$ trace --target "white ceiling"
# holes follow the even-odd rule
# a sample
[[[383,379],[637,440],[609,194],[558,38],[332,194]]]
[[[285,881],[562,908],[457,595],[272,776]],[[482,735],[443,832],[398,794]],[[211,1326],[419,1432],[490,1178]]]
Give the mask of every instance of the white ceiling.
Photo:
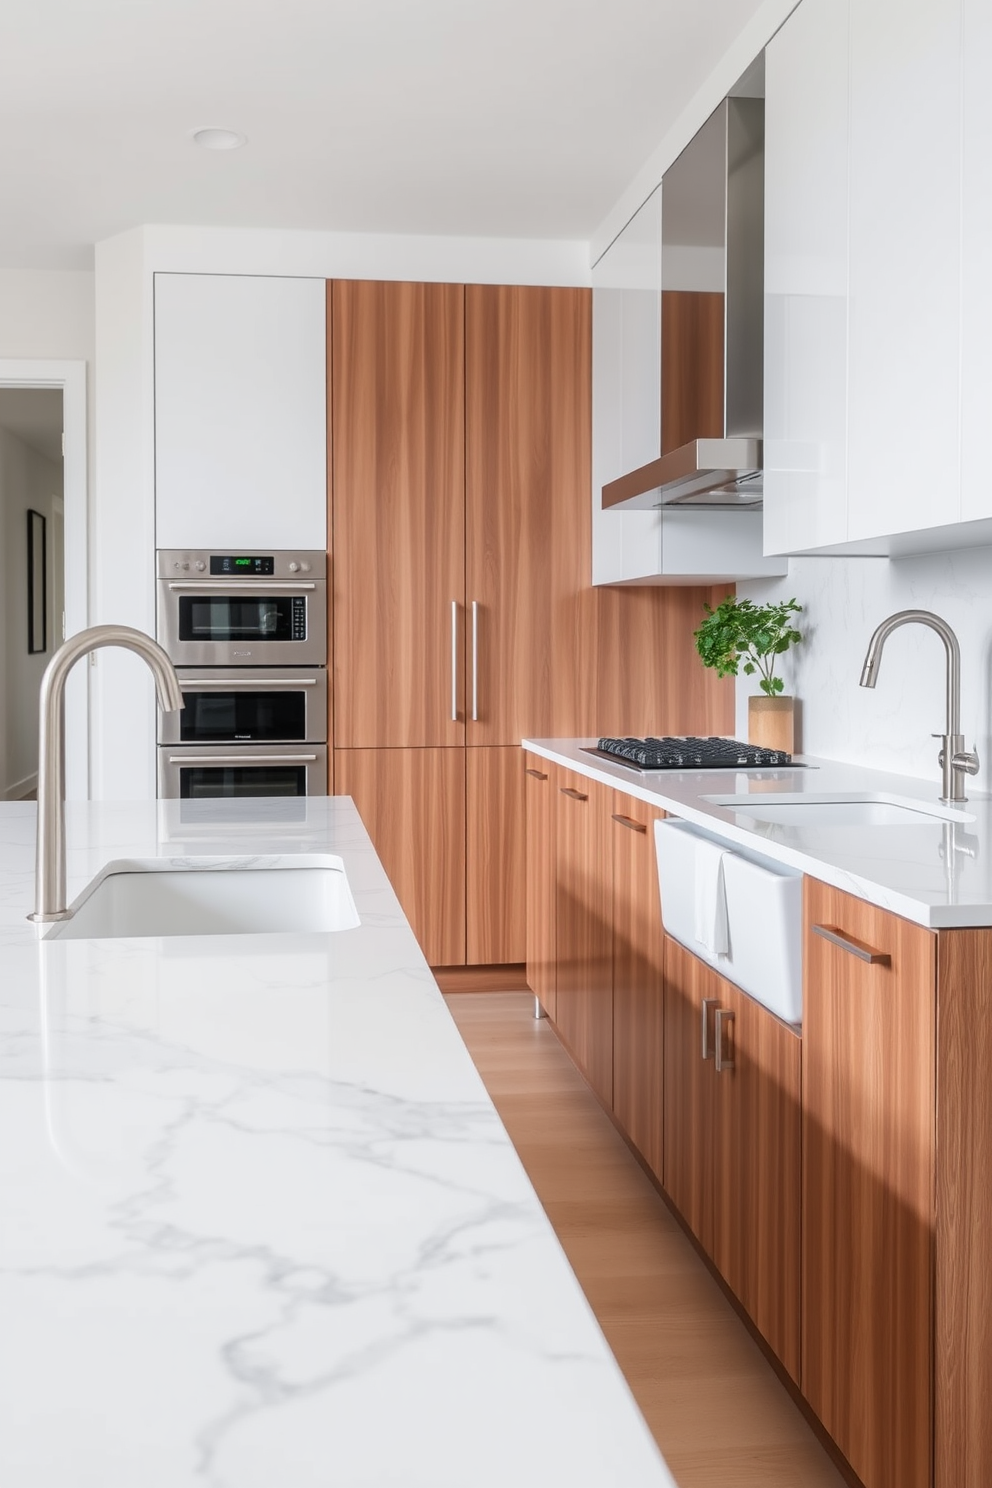
[[[39,453],[58,463],[62,463],[63,395],[61,390],[30,388],[0,388],[0,425]]]
[[[479,236],[587,238],[760,5],[761,0],[405,0],[3,0],[0,42],[0,267],[89,267],[94,242],[144,222]],[[207,125],[230,127],[249,137],[240,152],[205,153],[191,143],[191,131]]]

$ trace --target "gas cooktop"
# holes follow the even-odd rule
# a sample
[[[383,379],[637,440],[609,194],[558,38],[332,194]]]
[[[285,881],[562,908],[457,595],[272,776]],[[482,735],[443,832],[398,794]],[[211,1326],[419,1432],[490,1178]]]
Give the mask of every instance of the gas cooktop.
[[[613,762],[642,772],[685,769],[751,769],[792,766],[792,755],[785,751],[763,748],[725,737],[666,736],[638,738],[599,738],[598,747],[583,747],[583,752],[605,758]]]

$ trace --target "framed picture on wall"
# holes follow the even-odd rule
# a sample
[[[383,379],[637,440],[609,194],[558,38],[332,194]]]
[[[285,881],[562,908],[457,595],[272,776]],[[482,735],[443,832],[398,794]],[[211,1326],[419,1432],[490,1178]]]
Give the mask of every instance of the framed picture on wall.
[[[47,574],[46,551],[46,519],[40,512],[29,509],[27,513],[28,601],[28,654],[44,653],[47,649]]]

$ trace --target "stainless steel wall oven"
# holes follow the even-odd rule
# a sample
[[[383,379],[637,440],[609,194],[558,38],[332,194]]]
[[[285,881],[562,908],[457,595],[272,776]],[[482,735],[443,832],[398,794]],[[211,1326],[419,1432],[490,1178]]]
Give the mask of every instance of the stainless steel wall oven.
[[[231,797],[281,797],[327,794],[327,720],[326,561],[323,552],[226,554],[190,550],[158,552],[158,637],[178,668],[185,704],[181,714],[159,715],[158,788],[160,797],[190,800]]]

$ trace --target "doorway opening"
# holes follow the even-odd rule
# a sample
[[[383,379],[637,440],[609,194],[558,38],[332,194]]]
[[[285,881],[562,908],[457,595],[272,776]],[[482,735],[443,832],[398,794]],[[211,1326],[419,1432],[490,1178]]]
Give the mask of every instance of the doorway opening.
[[[39,689],[44,669],[64,638],[88,625],[88,571],[86,366],[85,362],[0,359],[0,800],[30,800],[36,793]],[[86,799],[89,795],[89,687],[86,669],[79,666],[69,680],[65,698],[67,799]]]
[[[0,800],[34,799],[37,787],[39,688],[45,667],[65,635],[63,401],[62,388],[0,388],[0,683],[2,726],[0,730]]]

